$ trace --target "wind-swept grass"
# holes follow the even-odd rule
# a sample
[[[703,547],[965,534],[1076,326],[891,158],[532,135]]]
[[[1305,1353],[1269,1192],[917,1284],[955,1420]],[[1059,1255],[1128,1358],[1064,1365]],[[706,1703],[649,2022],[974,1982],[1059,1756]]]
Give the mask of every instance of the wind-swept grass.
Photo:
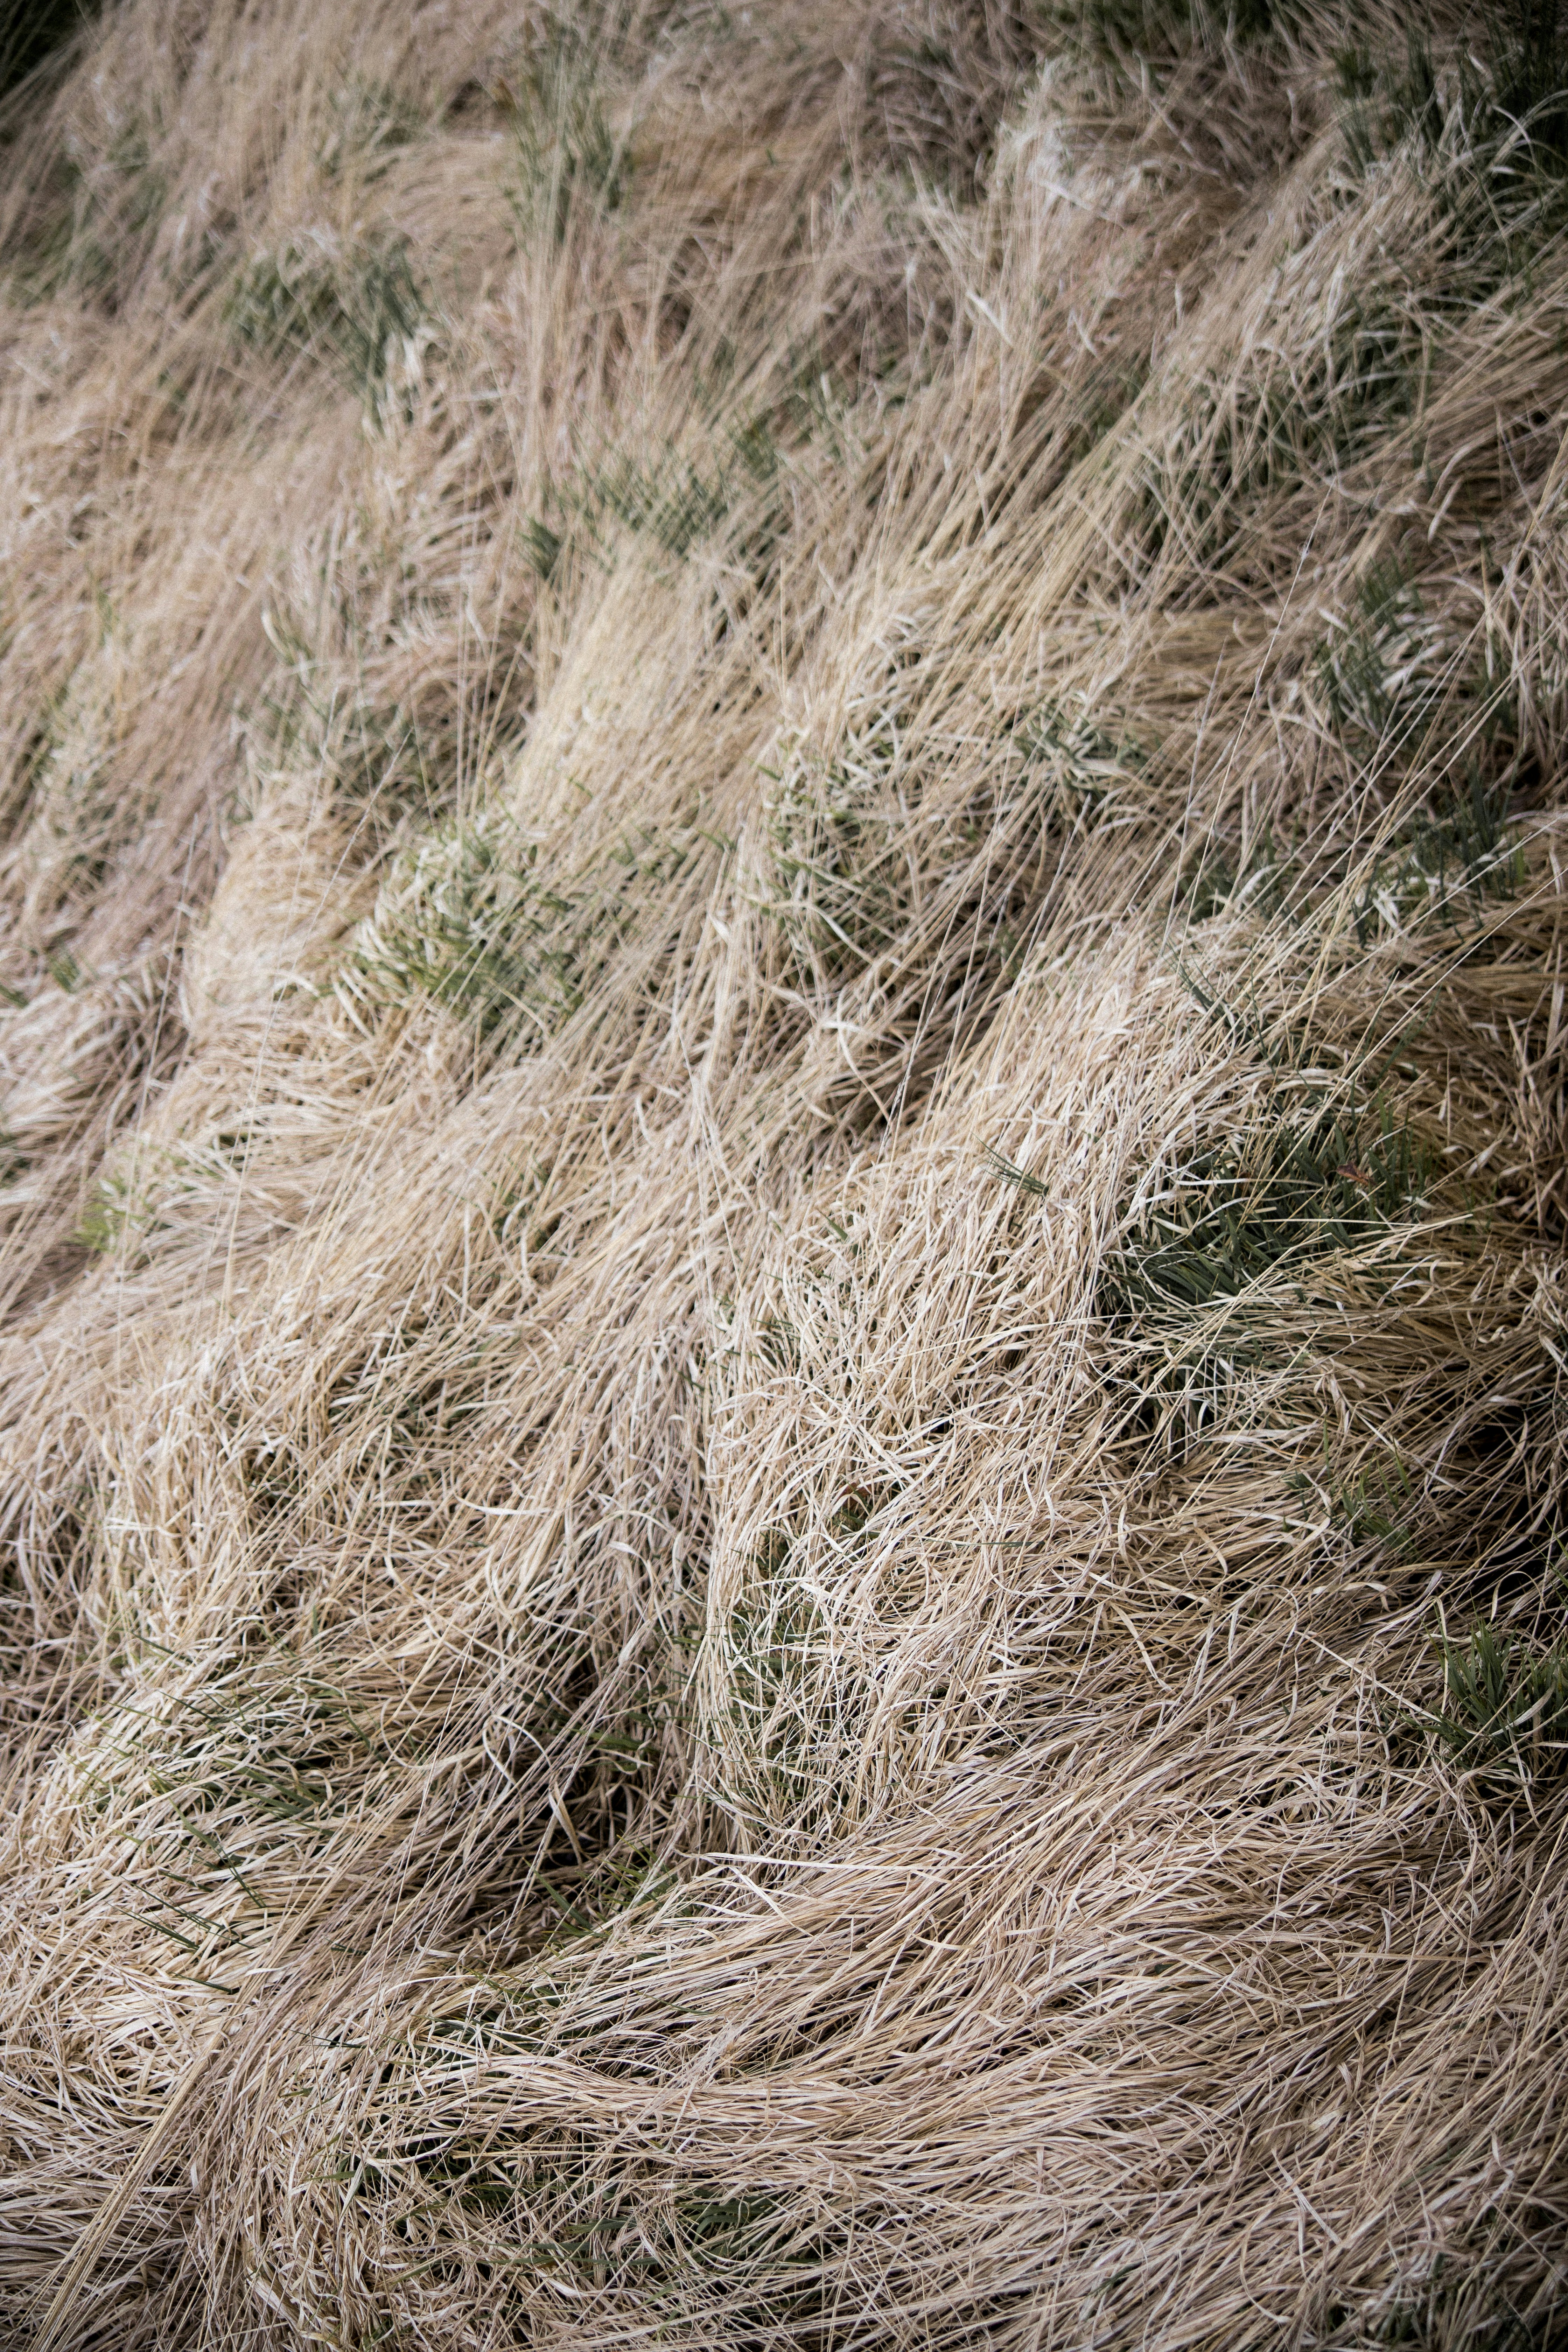
[[[1560,16],[1153,0],[737,6],[122,0],[8,105],[0,151],[0,2337],[31,2352],[955,2352],[1553,2344],[1568,2305],[1561,1859],[1568,1826],[1568,1265],[1563,757],[1568,751],[1567,262]]]

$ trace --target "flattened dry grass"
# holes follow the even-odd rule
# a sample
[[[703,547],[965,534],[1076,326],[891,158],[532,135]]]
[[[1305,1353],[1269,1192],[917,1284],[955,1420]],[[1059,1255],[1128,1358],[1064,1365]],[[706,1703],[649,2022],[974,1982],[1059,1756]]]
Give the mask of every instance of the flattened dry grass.
[[[1568,1024],[1564,1013],[1568,299],[1556,24],[1289,8],[797,0],[769,8],[123,4],[10,104],[0,177],[5,665],[0,686],[0,2331],[34,2352],[514,2347],[1548,2347],[1568,2323],[1563,1855],[1568,1827]]]

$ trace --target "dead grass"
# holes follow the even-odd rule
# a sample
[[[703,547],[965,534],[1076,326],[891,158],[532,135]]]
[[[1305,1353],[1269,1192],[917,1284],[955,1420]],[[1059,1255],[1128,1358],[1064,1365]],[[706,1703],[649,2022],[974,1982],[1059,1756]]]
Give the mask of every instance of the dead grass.
[[[0,701],[0,1661],[5,1782],[0,2328],[32,2349],[597,2347],[1548,2347],[1568,2325],[1563,1858],[1568,1826],[1568,1218],[1563,759],[1568,734],[1568,278],[1556,35],[1445,16],[1413,47],[1396,12],[795,0],[770,8],[124,4],[11,106],[0,191],[5,669]]]

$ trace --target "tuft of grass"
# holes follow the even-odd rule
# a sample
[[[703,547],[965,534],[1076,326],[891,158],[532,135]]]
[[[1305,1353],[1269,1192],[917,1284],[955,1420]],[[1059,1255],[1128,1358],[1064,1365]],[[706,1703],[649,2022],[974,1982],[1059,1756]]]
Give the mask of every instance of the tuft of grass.
[[[110,295],[133,254],[133,243],[156,228],[165,197],[163,176],[150,164],[145,142],[133,128],[120,135],[108,155],[90,172],[68,153],[56,160],[45,204],[30,235],[17,242],[13,286],[26,304],[34,305],[69,289],[89,297]]]
[[[1331,716],[1338,726],[1356,730],[1380,747],[1391,739],[1408,739],[1428,717],[1441,688],[1428,617],[1419,590],[1394,558],[1373,566],[1358,588],[1355,615],[1349,625],[1322,646],[1318,657],[1320,676]]]
[[[452,824],[405,853],[384,882],[374,910],[359,927],[333,984],[340,1000],[359,1016],[378,1007],[429,1000],[470,1024],[490,1049],[523,1051],[544,1042],[583,1004],[599,971],[630,927],[640,895],[678,885],[698,846],[688,828],[665,837],[646,829],[624,836],[580,871],[552,884],[541,870],[539,845],[521,837],[503,815]]]
[[[1043,809],[1071,827],[1089,827],[1111,813],[1130,786],[1135,788],[1145,775],[1149,760],[1143,746],[1126,731],[1110,732],[1100,723],[1083,698],[1069,705],[1048,699],[1022,726],[1017,738],[1026,766],[1044,785]]]
[[[1404,294],[1370,271],[1337,300],[1306,351],[1285,352],[1272,335],[1186,389],[1178,417],[1138,469],[1131,529],[1143,564],[1174,555],[1182,563],[1215,571],[1257,560],[1257,516],[1307,490],[1335,487],[1349,468],[1366,462],[1379,446],[1398,438],[1420,410],[1428,362],[1430,327]]]
[[[345,1002],[361,1008],[377,1003],[410,1003],[423,995],[475,1024],[488,1042],[523,1034],[545,1036],[581,1003],[593,964],[592,936],[598,900],[569,899],[537,878],[537,845],[510,843],[495,825],[465,824],[422,844],[384,889],[375,911],[362,927],[336,984]]]
[[[1349,154],[1358,169],[1368,170],[1382,152],[1409,139],[1435,147],[1443,125],[1443,105],[1428,34],[1414,23],[1406,30],[1403,57],[1374,60],[1364,46],[1350,45],[1341,50],[1336,60],[1339,89],[1345,104],[1343,124]]]
[[[1017,1166],[993,1147],[986,1147],[985,1157],[988,1166],[1002,1181],[1015,1186],[1027,1197],[1049,1198],[1049,1188],[1044,1181]]]

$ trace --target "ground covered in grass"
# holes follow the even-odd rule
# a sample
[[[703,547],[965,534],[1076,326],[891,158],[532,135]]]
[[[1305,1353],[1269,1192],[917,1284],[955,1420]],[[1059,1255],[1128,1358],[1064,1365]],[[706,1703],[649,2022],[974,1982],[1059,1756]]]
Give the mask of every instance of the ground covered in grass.
[[[1207,0],[118,0],[35,69],[0,113],[0,2334],[33,2352],[431,2352],[1419,2346],[1489,2352],[1568,2341],[1568,33],[1543,2],[1483,16]]]

